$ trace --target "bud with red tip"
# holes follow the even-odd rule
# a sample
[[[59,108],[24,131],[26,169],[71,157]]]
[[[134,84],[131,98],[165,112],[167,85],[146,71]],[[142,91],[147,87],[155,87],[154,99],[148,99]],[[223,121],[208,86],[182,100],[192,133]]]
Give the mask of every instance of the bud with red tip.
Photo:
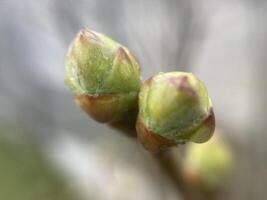
[[[65,68],[66,68],[65,79],[67,84],[76,96],[76,102],[89,114],[96,120],[100,122],[112,122],[120,120],[129,112],[135,108],[137,104],[137,97],[141,85],[140,72],[140,68],[137,61],[127,48],[116,42],[104,35],[84,28],[78,34],[70,46],[66,57]]]
[[[215,119],[213,111],[213,107],[205,86],[204,83],[191,73],[179,72],[171,72],[167,73],[160,73],[147,80],[142,87],[139,96],[139,112],[136,126],[139,139],[148,150],[152,152],[157,152],[164,148],[189,141],[199,143],[206,142],[213,134],[215,126]]]

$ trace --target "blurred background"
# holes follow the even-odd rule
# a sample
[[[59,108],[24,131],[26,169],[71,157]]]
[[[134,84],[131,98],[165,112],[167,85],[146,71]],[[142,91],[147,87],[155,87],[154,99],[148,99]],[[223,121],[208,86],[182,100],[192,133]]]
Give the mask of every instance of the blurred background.
[[[235,170],[219,198],[237,200],[264,199],[266,195],[267,173],[267,133],[267,92],[267,65],[267,2],[263,0],[164,0],[131,1],[119,0],[45,0],[41,1],[27,0],[0,0],[0,199],[6,200],[55,199],[137,200],[167,200],[184,199],[168,176],[164,174],[155,159],[134,140],[108,127],[92,120],[74,104],[73,96],[64,83],[64,57],[70,42],[81,28],[85,26],[108,35],[128,47],[140,61],[144,80],[159,71],[189,71],[194,73],[205,82],[214,104],[218,128],[234,152]]]

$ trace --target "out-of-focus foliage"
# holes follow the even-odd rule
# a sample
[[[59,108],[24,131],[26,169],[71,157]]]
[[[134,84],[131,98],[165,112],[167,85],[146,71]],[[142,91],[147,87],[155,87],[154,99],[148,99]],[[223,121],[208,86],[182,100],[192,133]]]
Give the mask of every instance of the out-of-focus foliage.
[[[73,188],[67,185],[58,174],[53,169],[43,157],[41,153],[33,146],[23,144],[13,143],[7,140],[0,136],[0,199],[3,200],[77,200],[78,198],[74,193]]]
[[[191,181],[196,183],[201,184],[211,189],[218,188],[222,186],[229,181],[229,175],[233,174],[234,164],[234,156],[232,151],[228,144],[220,137],[217,136],[218,132],[216,132],[217,134],[216,136],[206,143],[201,145],[197,144],[192,144],[188,145],[187,149],[186,158],[183,164],[185,173],[188,179],[191,179]]]

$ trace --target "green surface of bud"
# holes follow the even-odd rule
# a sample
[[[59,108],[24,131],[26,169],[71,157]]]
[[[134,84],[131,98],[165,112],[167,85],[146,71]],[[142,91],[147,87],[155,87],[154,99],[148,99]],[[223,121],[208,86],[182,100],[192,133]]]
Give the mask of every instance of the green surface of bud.
[[[231,173],[233,169],[233,157],[232,152],[229,146],[219,137],[216,137],[204,144],[190,144],[187,148],[186,156],[184,164],[184,168],[185,176],[189,183],[197,185],[202,185],[211,189],[217,188],[223,185]]]
[[[134,56],[130,53],[128,49],[115,41],[104,35],[84,28],[77,35],[70,46],[66,57],[65,66],[66,71],[65,76],[65,81],[78,98],[76,100],[79,105],[95,119],[102,122],[110,122],[118,120],[123,117],[124,114],[135,107],[136,105],[138,93],[141,85],[140,72],[140,68],[138,63]]]
[[[200,143],[207,141],[213,134],[215,126],[215,121],[212,104],[207,92],[207,90],[203,82],[190,73],[180,72],[171,72],[167,73],[161,73],[147,80],[142,87],[139,96],[139,112],[137,126],[138,135],[143,144],[149,142],[144,135],[149,135],[153,134],[153,137],[159,137],[168,141],[168,143],[177,144],[190,141]],[[140,126],[146,127],[146,132],[144,128],[140,129]]]

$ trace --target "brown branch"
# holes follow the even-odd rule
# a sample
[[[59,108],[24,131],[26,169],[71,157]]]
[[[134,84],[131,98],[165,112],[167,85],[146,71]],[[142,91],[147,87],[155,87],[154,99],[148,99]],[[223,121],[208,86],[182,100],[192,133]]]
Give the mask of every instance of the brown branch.
[[[177,153],[174,148],[178,148],[177,147],[173,147],[163,151],[153,154],[152,152],[151,154],[155,159],[161,168],[163,173],[170,179],[177,189],[178,190],[180,191],[183,196],[185,200],[213,200],[217,199],[219,193],[206,190],[205,187],[203,187],[199,185],[195,185],[190,183],[186,180],[184,175],[183,172],[181,164],[180,166],[181,160],[182,159],[179,160]],[[120,133],[125,134],[130,137],[136,140],[137,142],[136,135],[135,125],[133,124],[128,124],[124,125],[123,123],[117,123],[115,124],[111,124],[110,127],[114,128],[120,132]]]
[[[183,169],[181,165],[181,159],[178,158],[179,156],[175,150],[176,149],[171,148],[167,150],[154,155],[155,158],[158,162],[163,171],[170,179],[176,187],[182,194],[185,200],[214,200],[218,198],[218,191],[209,190],[205,187],[199,183],[195,184],[187,180],[184,174]]]
[[[174,159],[171,149],[168,149],[168,150],[160,152],[156,154],[154,154],[154,157],[165,174],[168,176],[175,186],[182,194],[186,199],[187,193],[187,187],[183,178],[182,171],[182,169],[178,162],[176,162],[176,159]]]

